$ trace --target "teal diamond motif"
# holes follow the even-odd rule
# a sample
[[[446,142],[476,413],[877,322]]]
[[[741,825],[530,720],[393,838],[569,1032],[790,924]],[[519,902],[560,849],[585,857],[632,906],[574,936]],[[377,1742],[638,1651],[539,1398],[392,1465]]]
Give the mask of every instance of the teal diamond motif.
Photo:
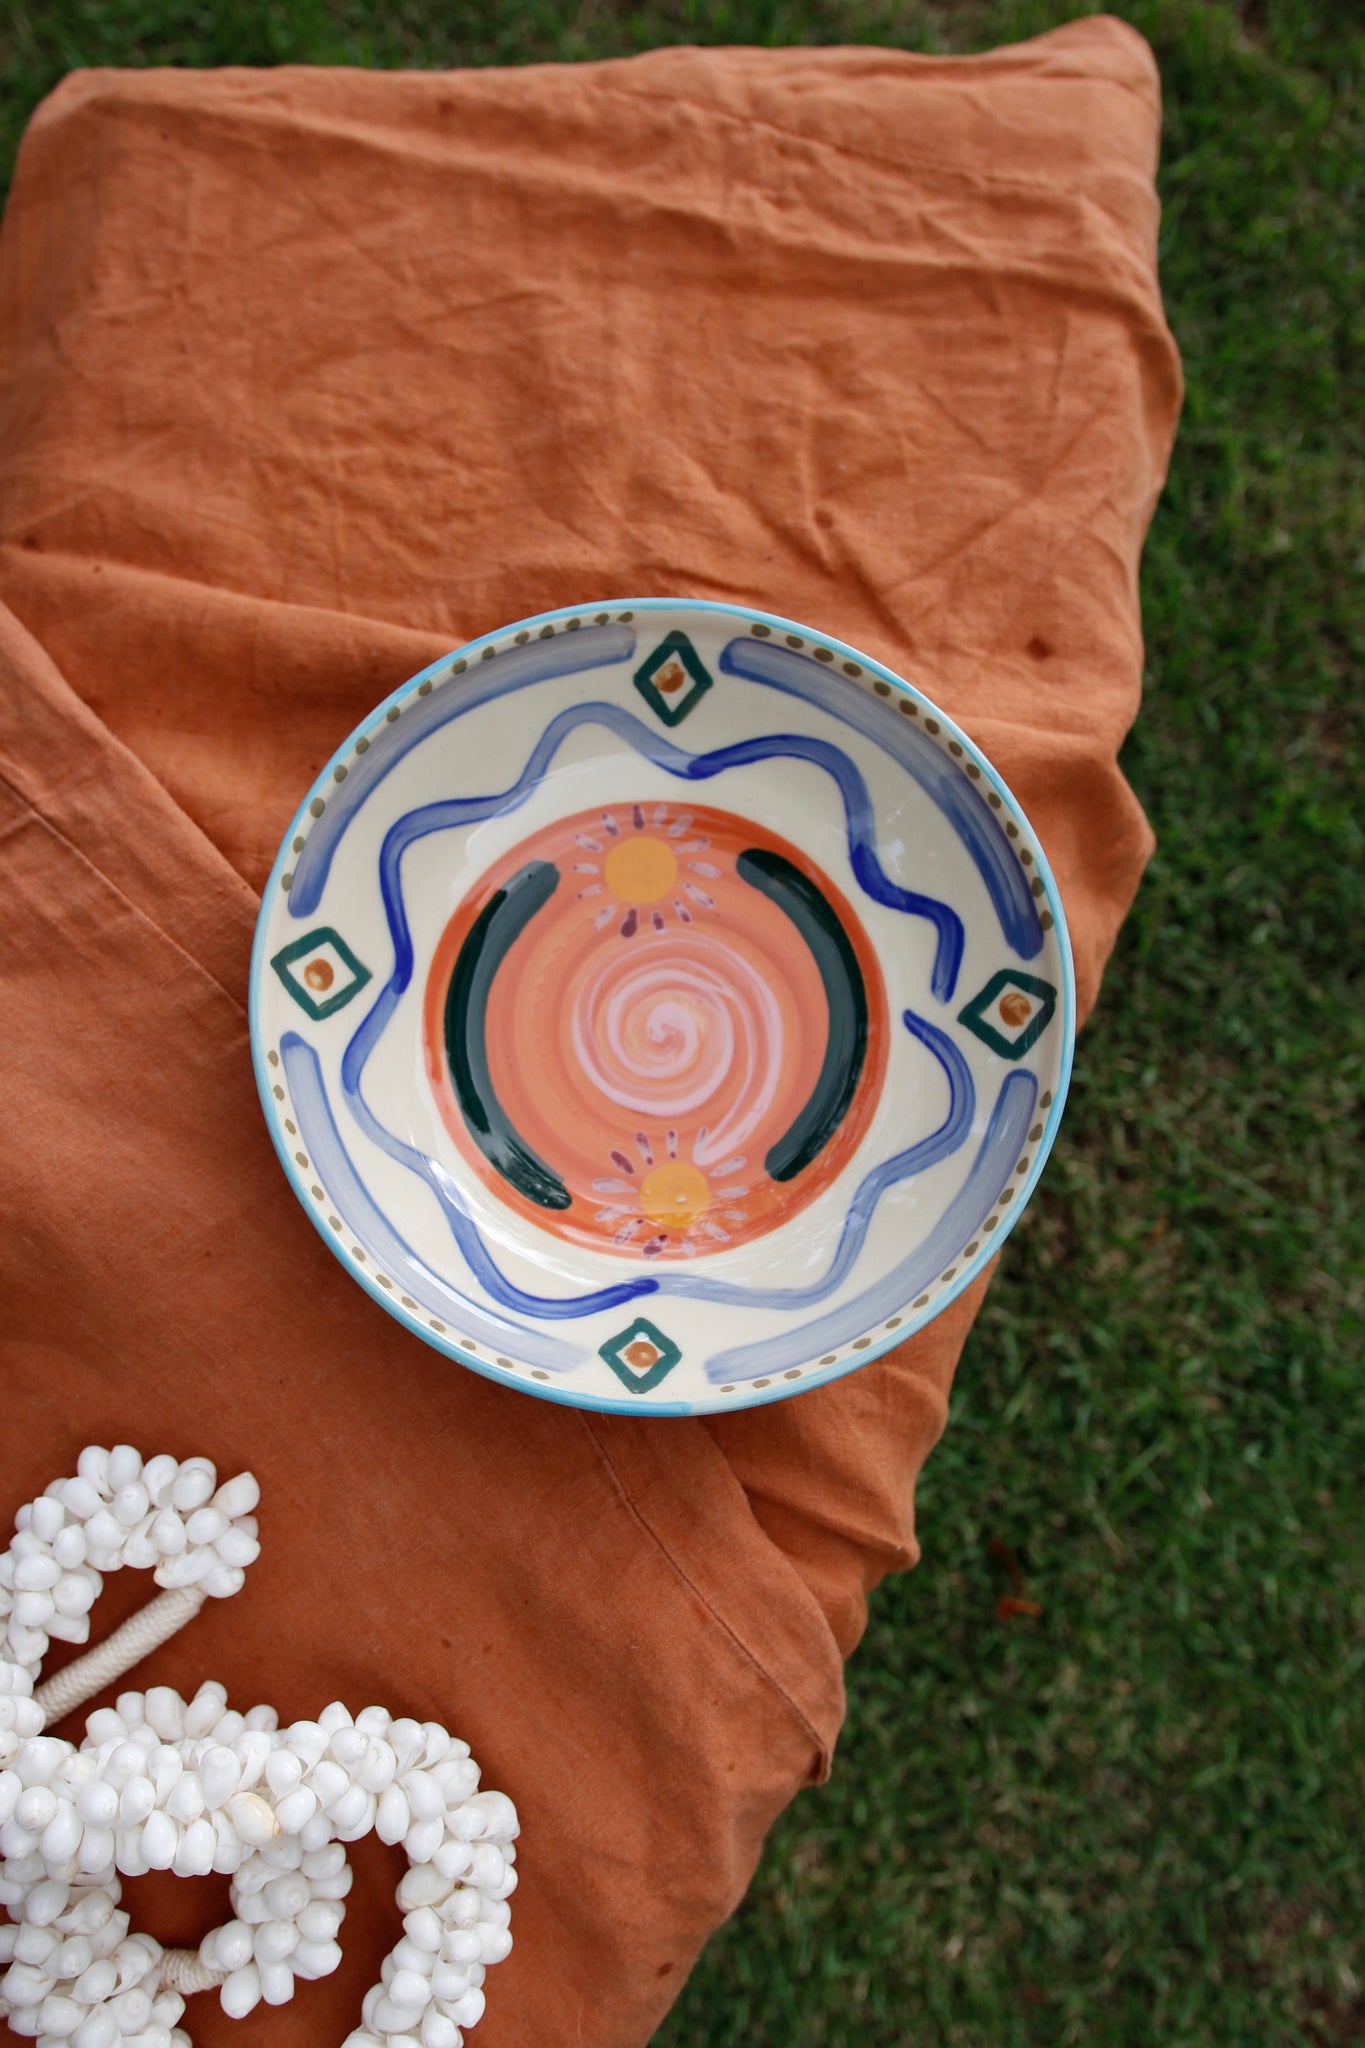
[[[682,1357],[679,1347],[646,1318],[640,1316],[632,1325],[600,1347],[600,1354],[631,1393],[644,1394],[653,1389],[671,1372]]]
[[[287,945],[272,957],[271,965],[295,1002],[314,1020],[323,1020],[343,1008],[373,976],[341,937],[330,925],[315,929]]]
[[[659,644],[634,674],[634,685],[651,708],[668,727],[675,727],[685,719],[712,685],[712,678],[687,636],[680,631],[671,631]]]
[[[959,1020],[992,1050],[1008,1060],[1017,1061],[1031,1049],[1051,1021],[1056,1009],[1057,990],[1051,983],[1018,970],[1008,969],[997,972],[980,992],[959,1014]]]

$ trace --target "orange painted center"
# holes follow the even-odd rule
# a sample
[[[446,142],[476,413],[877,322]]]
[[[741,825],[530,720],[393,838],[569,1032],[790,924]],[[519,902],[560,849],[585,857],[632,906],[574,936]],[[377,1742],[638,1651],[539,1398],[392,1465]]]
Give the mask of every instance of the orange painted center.
[[[580,813],[530,835],[486,873],[452,918],[435,952],[424,995],[425,1070],[441,1119],[468,1167],[499,1200],[542,1230],[616,1256],[685,1261],[742,1245],[792,1218],[844,1170],[865,1133],[882,1086],[888,1041],[887,1004],[877,959],[848,901],[800,850],[750,821],[712,808],[655,801]],[[553,867],[556,885],[496,964],[482,1022],[491,1091],[521,1141],[569,1191],[569,1207],[541,1207],[491,1167],[465,1121],[447,1063],[443,1032],[447,995],[462,946],[494,897],[532,862]],[[780,855],[816,887],[846,936],[863,981],[869,1024],[860,1080],[841,1121],[817,1156],[785,1182],[772,1179],[765,1157],[799,1118],[823,1074],[830,1004],[811,948],[780,905],[736,871],[736,860],[749,850]]]

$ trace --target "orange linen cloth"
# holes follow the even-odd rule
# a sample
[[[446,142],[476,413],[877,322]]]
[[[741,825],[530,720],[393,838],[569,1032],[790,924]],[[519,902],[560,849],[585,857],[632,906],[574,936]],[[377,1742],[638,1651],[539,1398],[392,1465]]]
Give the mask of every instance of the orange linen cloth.
[[[308,70],[74,74],[35,115],[0,243],[0,1149],[4,1514],[69,1471],[83,1443],[125,1441],[259,1475],[263,1554],[246,1579],[124,1683],[225,1681],[233,1701],[313,1717],[333,1697],[445,1721],[518,1804],[524,1827],[512,1957],[490,1973],[479,2048],[626,2048],[650,2036],[708,1933],[740,1899],[773,1816],[828,1764],[868,1588],[916,1556],[911,1500],[979,1293],[888,1357],[821,1391],[714,1422],[586,1415],[495,1386],[425,1350],[344,1278],[285,1185],[256,1104],[244,1005],[256,898],[295,803],[336,742],[387,690],[461,639],[545,607],[671,592],[771,607],[863,646],[936,696],[990,753],[1034,820],[1065,897],[1086,1008],[1152,843],[1114,757],[1139,701],[1138,553],[1170,449],[1180,378],[1155,279],[1158,82],[1144,43],[1102,18],[978,59],[936,62],[878,50],[666,52],[595,66],[420,76]],[[257,2048],[340,2042],[397,1931],[399,1852],[359,1843],[342,1969],[247,2022]],[[134,1914],[165,1940],[190,1941],[227,1913],[226,1880],[130,1882]],[[145,1575],[121,1574],[96,1610],[97,1633],[151,1594]],[[200,2048],[245,2038],[204,1994],[187,2015]]]

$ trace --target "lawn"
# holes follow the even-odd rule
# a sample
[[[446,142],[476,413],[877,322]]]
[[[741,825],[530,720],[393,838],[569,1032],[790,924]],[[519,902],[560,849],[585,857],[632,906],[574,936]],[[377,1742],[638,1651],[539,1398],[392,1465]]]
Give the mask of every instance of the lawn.
[[[1365,1609],[1359,1172],[1364,1032],[1361,669],[1365,655],[1362,312],[1365,301],[1365,32],[1350,5],[1136,0],[1119,8],[1154,44],[1166,88],[1162,280],[1189,387],[1174,469],[1146,551],[1147,703],[1125,762],[1162,842],[1081,1047],[1069,1119],[1037,1200],[1015,1236],[960,1369],[952,1422],[920,1488],[921,1569],[882,1588],[850,1675],[850,1713],[832,1784],[804,1796],[775,1831],[749,1900],[705,1955],[655,2048],[902,2047],[1268,2048],[1365,2040]],[[661,43],[878,41],[948,53],[1020,37],[1083,9],[995,0],[942,8],[866,0],[702,0],[624,10],[605,0],[210,3],[206,0],[21,0],[0,27],[0,134],[6,170],[32,104],[73,64],[341,62],[434,65],[613,56]],[[1039,1617],[999,1620],[1009,1552]]]

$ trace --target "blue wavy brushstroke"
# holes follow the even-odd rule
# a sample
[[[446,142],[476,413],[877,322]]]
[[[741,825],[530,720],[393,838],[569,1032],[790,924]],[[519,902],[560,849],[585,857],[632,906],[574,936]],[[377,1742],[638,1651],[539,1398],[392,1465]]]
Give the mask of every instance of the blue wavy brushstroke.
[[[793,1310],[825,1299],[845,1278],[861,1251],[876,1206],[889,1187],[927,1169],[955,1152],[968,1134],[975,1112],[975,1090],[966,1060],[945,1033],[908,1009],[902,1014],[906,1027],[939,1060],[949,1084],[949,1113],[937,1131],[868,1172],[851,1201],[834,1258],[822,1279],[804,1287],[763,1291],[689,1274],[661,1282],[661,1292],[723,1304]]]
[[[358,1125],[375,1144],[422,1179],[435,1195],[464,1259],[494,1301],[521,1314],[557,1319],[583,1316],[657,1292],[765,1306],[778,1304],[780,1296],[690,1276],[665,1279],[648,1276],[572,1297],[540,1297],[516,1287],[498,1269],[461,1197],[457,1182],[439,1162],[394,1135],[372,1112],[361,1093],[364,1068],[411,980],[415,954],[402,897],[401,860],[408,847],[428,834],[475,823],[523,804],[543,777],[566,737],[584,723],[601,723],[665,771],[691,781],[705,780],[730,768],[777,756],[809,760],[832,774],[844,800],[851,848],[867,845],[873,817],[866,787],[854,763],[827,742],[800,735],[771,735],[693,756],[618,706],[599,702],[566,708],[544,730],[518,779],[504,792],[435,802],[405,814],[390,827],[381,848],[377,877],[394,952],[394,971],[347,1045],[341,1065],[342,1086]],[[885,879],[868,846],[869,879],[889,906],[952,921],[940,925],[935,974],[954,979],[961,948],[961,924],[948,908],[911,895]],[[945,1062],[954,1104],[944,1129],[925,1142],[940,1158],[960,1144],[972,1112],[963,1124],[956,1109],[972,1086],[963,1060],[944,1035],[906,1012],[906,1023]],[[874,1206],[890,1179],[883,1179],[862,1210],[851,1210],[830,1277],[816,1289],[795,1292],[794,1302],[820,1299],[837,1285],[859,1250]],[[932,1162],[915,1147],[899,1158],[912,1161],[890,1177],[900,1179]],[[892,1160],[865,1181],[854,1207],[878,1175],[896,1166]]]
[[[771,1337],[717,1354],[706,1362],[705,1371],[711,1384],[747,1381],[774,1374],[842,1344],[894,1314],[932,1282],[984,1221],[1009,1175],[1024,1143],[1038,1092],[1036,1079],[1028,1072],[1014,1072],[1002,1084],[983,1140],[964,1184],[925,1239],[909,1255],[871,1287],[822,1318]]]
[[[492,700],[531,685],[628,660],[636,650],[635,634],[622,624],[559,632],[551,639],[500,652],[486,662],[481,661],[453,688],[446,687],[444,677],[430,696],[405,706],[399,719],[373,730],[367,752],[349,762],[346,780],[327,793],[325,813],[312,828],[295,866],[288,899],[289,914],[296,919],[313,915],[320,900],[340,838],[370,795],[411,749],[441,727]]]
[[[529,798],[548,771],[561,745],[580,725],[596,723],[607,728],[653,764],[683,781],[702,782],[733,768],[769,759],[786,758],[808,761],[831,775],[843,800],[851,862],[860,885],[873,900],[886,907],[928,920],[936,930],[937,950],[931,981],[933,993],[946,1003],[954,992],[963,946],[963,922],[946,903],[901,888],[884,875],[874,849],[875,816],[865,781],[855,764],[832,743],[805,735],[766,734],[694,756],[624,709],[604,700],[568,707],[549,722],[534,746],[521,775],[504,792],[438,801],[407,813],[390,828],[380,854],[380,884],[395,941],[396,964],[411,969],[411,946],[398,888],[398,864],[408,845],[431,832],[465,826],[517,808]]]
[[[1028,882],[1000,824],[984,798],[946,754],[911,720],[892,721],[861,689],[831,690],[829,671],[807,656],[768,642],[742,636],[729,642],[719,658],[722,671],[766,686],[811,704],[861,733],[908,771],[953,827],[974,862],[989,895],[1007,941],[1023,960],[1035,958],[1044,949],[1044,935]]]
[[[585,1364],[591,1354],[558,1339],[490,1314],[486,1306],[472,1301],[431,1270],[396,1231],[375,1202],[356,1171],[332,1116],[318,1058],[312,1047],[296,1033],[285,1032],[280,1041],[281,1059],[303,1145],[336,1201],[388,1275],[429,1314],[497,1350],[514,1348],[521,1359],[555,1372],[573,1371]]]
[[[458,1182],[441,1163],[395,1136],[373,1114],[360,1092],[357,1080],[369,1047],[359,1058],[353,1083],[347,1081],[347,1070],[360,1035],[358,1031],[343,1059],[343,1086],[354,1117],[362,1132],[390,1157],[416,1174],[433,1192],[467,1267],[492,1299],[508,1310],[541,1320],[575,1319],[612,1308],[658,1291],[659,1282],[650,1275],[569,1297],[548,1297],[527,1293],[505,1277],[489,1252],[464,1201]]]

